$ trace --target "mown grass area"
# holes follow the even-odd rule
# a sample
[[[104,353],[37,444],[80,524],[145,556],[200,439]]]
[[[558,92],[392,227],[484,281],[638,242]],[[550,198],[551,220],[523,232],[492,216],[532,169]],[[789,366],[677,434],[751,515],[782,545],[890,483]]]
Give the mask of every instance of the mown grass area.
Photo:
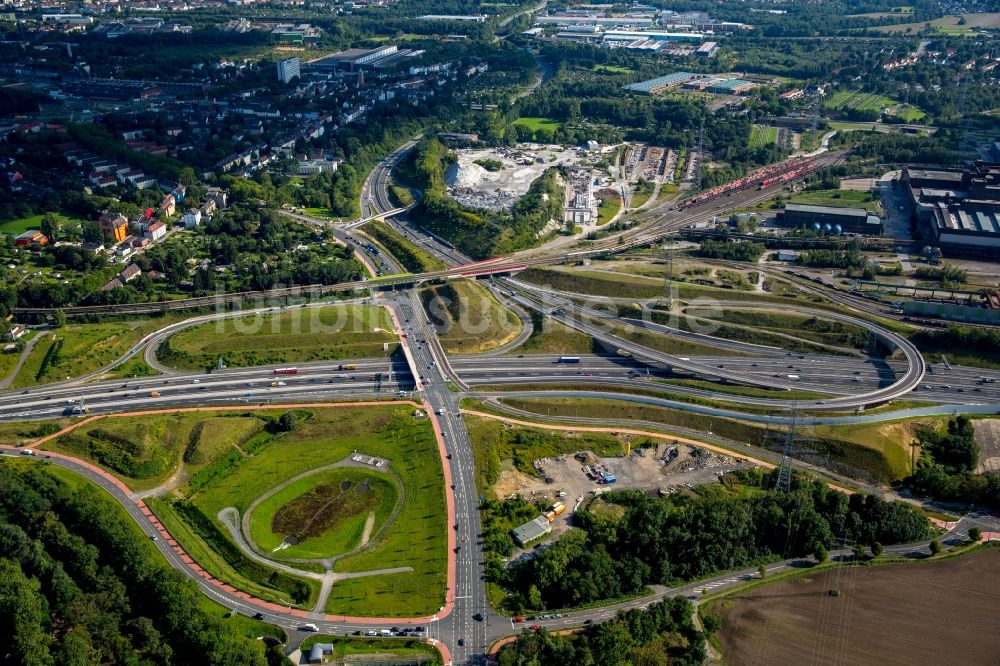
[[[677,356],[721,356],[744,357],[748,355],[735,350],[703,344],[672,336],[632,326],[624,326],[613,324],[609,327],[613,334],[632,342],[657,351]]]
[[[119,358],[148,334],[189,317],[185,314],[173,314],[137,320],[125,320],[96,323],[69,323],[60,328],[39,334],[44,336],[36,344],[14,381],[13,387],[19,388],[78,377],[98,370]],[[49,354],[49,361],[44,360]]]
[[[678,320],[679,327],[690,331],[697,322],[700,331],[712,322],[718,322],[718,329],[709,333],[715,336],[750,343],[782,348],[791,351],[807,352],[828,351],[826,345],[848,349],[863,349],[867,340],[866,332],[859,327],[816,317],[772,312],[761,310],[724,310],[701,311],[690,307],[687,312],[697,319],[693,321],[683,317]],[[654,313],[654,321],[660,320]]]
[[[599,207],[597,224],[602,225],[606,224],[612,220],[621,210],[622,202],[620,197],[608,195],[602,197]]]
[[[447,353],[475,353],[487,351],[500,347],[516,338],[521,330],[521,322],[518,316],[498,302],[491,292],[475,280],[451,280],[443,284],[424,287],[418,292],[425,311],[436,329],[443,347]]]
[[[412,565],[411,573],[353,579],[335,584],[327,608],[330,612],[372,616],[401,616],[430,614],[443,604],[446,554],[446,525],[443,477],[438,450],[428,421],[413,418],[411,407],[391,406],[384,407],[308,410],[312,416],[293,431],[283,435],[251,457],[237,461],[234,469],[228,469],[199,491],[191,494],[189,499],[203,514],[214,517],[224,507],[232,506],[242,513],[252,500],[285,480],[307,470],[342,460],[355,451],[385,457],[403,482],[405,495],[400,514],[376,545],[363,553],[338,561],[336,570],[353,572]]]
[[[661,383],[706,390],[731,395],[760,398],[770,398],[792,400],[814,400],[830,398],[831,394],[810,391],[798,390],[769,389],[751,386],[744,386],[704,380],[684,379],[664,379],[657,381]]]
[[[630,73],[636,71],[631,68],[617,65],[596,64],[592,66],[592,71],[599,72],[606,72],[618,74]]]
[[[805,191],[793,194],[789,199],[793,203],[838,207],[864,208],[873,214],[880,214],[881,206],[877,197],[869,192],[862,192],[850,190],[830,189],[832,190],[821,190]]]
[[[207,539],[195,529],[173,500],[161,498],[147,498],[146,503],[170,534],[183,548],[190,557],[215,578],[255,597],[292,607],[310,609],[314,604],[319,591],[319,582],[312,579],[297,577],[266,567],[251,560],[241,553],[221,528],[214,531]],[[297,601],[289,591],[297,587],[304,591]]]
[[[784,440],[785,428],[713,416],[706,416],[674,409],[623,401],[590,399],[507,398],[500,401],[504,404],[539,414],[541,421],[545,415],[592,418],[597,414],[608,420],[635,420],[661,424],[665,427],[678,426],[702,432],[710,432],[733,441],[755,446],[779,450]],[[873,480],[888,482],[902,478],[908,474],[909,447],[910,441],[903,433],[898,441],[888,435],[876,438],[864,428],[829,426],[825,430],[820,427],[799,430],[800,446],[834,462],[853,468]],[[876,428],[883,424],[871,424]]]
[[[136,356],[119,365],[95,379],[127,379],[154,376],[161,374],[145,362],[141,356]]]
[[[464,414],[464,419],[472,444],[478,493],[493,497],[492,487],[499,477],[502,466],[507,463],[526,474],[538,477],[532,463],[536,460],[589,449],[600,456],[613,456],[624,454],[623,442],[611,433],[568,432],[554,431],[508,424],[493,419]]]
[[[333,650],[326,659],[334,660],[356,655],[375,655],[387,655],[387,659],[402,660],[431,656],[432,660],[421,662],[427,666],[441,665],[440,654],[433,646],[419,639],[403,638],[360,637],[352,638],[320,634],[305,639],[298,648],[304,653],[308,653],[310,647],[316,643],[325,643],[333,646]]]
[[[555,119],[544,117],[522,117],[514,121],[515,125],[523,126],[533,131],[543,129],[551,131],[555,131],[561,127],[562,122]]]
[[[5,222],[0,225],[0,234],[12,236],[17,236],[29,230],[40,230],[42,222],[45,216],[43,214],[39,214]],[[82,219],[65,215],[60,213],[53,213],[63,227],[72,227],[79,226],[83,221]]]
[[[520,353],[531,354],[559,354],[592,353],[601,348],[590,336],[544,316],[535,311],[530,311],[533,328],[530,337],[515,350]]]
[[[370,237],[396,258],[406,271],[412,273],[421,273],[442,270],[447,267],[445,263],[421,248],[417,247],[406,239],[385,222],[377,221],[370,221],[361,226],[360,230]]]
[[[279,559],[301,558],[310,559],[322,559],[345,553],[360,545],[369,512],[375,513],[372,535],[385,523],[397,501],[398,492],[391,476],[383,473],[354,468],[338,468],[327,470],[302,478],[266,499],[254,509],[250,519],[250,536],[259,548]],[[299,543],[277,550],[288,535],[296,535]]]
[[[839,108],[880,111],[887,107],[895,105],[897,102],[891,98],[880,93],[863,90],[840,90],[827,97],[824,101],[824,106],[828,108]]]
[[[775,143],[777,138],[777,128],[764,125],[753,124],[748,139],[748,148],[760,148]]]
[[[0,380],[6,379],[14,370],[23,351],[17,349],[8,352],[0,351]],[[26,343],[32,339],[38,333],[35,331],[30,331],[20,338]],[[0,343],[0,348],[10,343],[7,340]]]
[[[413,407],[390,404],[384,407],[297,410],[298,426],[286,433],[278,422],[281,411],[206,412],[100,419],[43,447],[70,453],[104,466],[134,489],[152,488],[184,464],[176,494],[166,499],[149,499],[149,504],[186,551],[211,574],[253,595],[281,603],[297,600],[305,608],[315,599],[318,588],[316,581],[289,576],[250,560],[240,551],[217,516],[220,510],[230,506],[244,512],[252,500],[286,479],[313,468],[343,460],[356,450],[388,459],[404,485],[406,494],[399,517],[369,551],[340,561],[337,570],[358,571],[412,565],[412,573],[356,579],[336,588],[328,607],[333,612],[355,615],[408,616],[430,614],[444,602],[447,527],[442,469],[436,443],[429,422],[412,416]]]
[[[358,305],[338,305],[316,308],[295,308],[244,317],[234,317],[197,325],[170,336],[156,351],[159,362],[176,368],[192,370],[215,367],[220,356],[228,367],[237,367],[383,356],[394,353],[398,347],[394,326],[387,311],[378,307]]]
[[[664,279],[630,274],[625,267],[620,272],[585,270],[543,269],[531,268],[518,273],[518,278],[562,293],[574,293],[622,298],[657,298],[663,295]],[[721,300],[743,300],[753,302],[794,304],[804,306],[840,310],[822,298],[803,295],[777,296],[744,291],[739,289],[710,286],[675,280],[673,284],[675,289],[675,297],[685,301],[701,298],[715,298]]]
[[[927,22],[907,23],[867,28],[870,31],[890,34],[901,33],[910,33],[917,34],[928,30],[933,34],[937,34],[957,36],[974,34],[974,30],[980,28],[1000,28],[1000,13],[994,12],[985,12],[956,15],[949,15]],[[965,19],[965,23],[960,25],[961,19]]]
[[[147,490],[163,483],[177,468],[192,436],[192,429],[205,417],[195,413],[172,413],[138,418],[130,417],[108,417],[97,420],[43,444],[40,448],[76,456],[94,463],[118,477],[133,491]]]

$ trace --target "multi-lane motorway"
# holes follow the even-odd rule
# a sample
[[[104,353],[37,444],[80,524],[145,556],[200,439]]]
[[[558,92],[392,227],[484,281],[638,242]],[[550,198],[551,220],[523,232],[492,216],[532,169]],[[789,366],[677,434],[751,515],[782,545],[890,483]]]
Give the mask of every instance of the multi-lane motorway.
[[[301,364],[295,375],[275,375],[272,368],[223,369],[210,373],[167,371],[162,376],[125,381],[77,381],[0,394],[0,420],[42,419],[82,411],[96,414],[185,405],[210,406],[322,401],[337,398],[422,398],[434,414],[444,448],[454,517],[448,536],[455,572],[441,614],[415,622],[391,621],[399,627],[420,625],[446,646],[455,664],[481,662],[490,643],[518,628],[489,608],[483,578],[483,556],[471,443],[459,410],[459,400],[475,387],[569,385],[596,391],[618,388],[684,395],[732,404],[732,414],[740,415],[738,403],[783,410],[795,407],[843,411],[907,395],[916,400],[989,409],[1000,404],[1000,373],[927,364],[906,339],[866,320],[823,312],[824,316],[861,326],[901,353],[901,361],[843,355],[793,354],[781,350],[710,338],[727,355],[680,357],[657,352],[618,336],[609,326],[635,326],[636,322],[614,317],[525,283],[503,279],[494,286],[501,298],[583,332],[628,355],[583,355],[570,364],[550,355],[446,356],[414,289],[375,291],[371,302],[391,309],[405,353],[391,357]],[[261,612],[294,635],[307,618],[325,632],[338,633],[369,629],[373,623],[284,610],[222,589],[208,582],[163,539],[157,543],[172,565],[198,581],[205,593],[246,614]],[[721,589],[741,583],[752,572],[742,572],[672,590],[659,589],[653,597],[536,623],[551,629],[607,618],[619,608],[643,605],[666,594],[693,594],[698,588]],[[406,282],[465,274],[471,259],[398,216],[387,221],[409,240],[423,247],[450,267]],[[413,143],[393,153],[364,183],[361,205],[364,216],[397,213],[386,194],[391,170]],[[716,214],[714,204],[682,214],[663,208],[652,211],[652,223],[627,234],[624,244],[647,243],[680,226]],[[157,525],[128,492],[86,466],[53,457],[53,463],[77,469],[116,496],[139,524],[153,534]],[[352,224],[331,228],[338,239],[352,247],[373,268],[387,274],[404,272],[390,255],[369,252]],[[754,398],[735,396],[722,387],[668,383],[682,376],[777,389],[774,396]],[[174,325],[143,339],[124,359],[141,354],[155,366],[155,345],[182,327],[233,315],[221,312]],[[772,191],[737,193],[724,204],[728,209],[774,195]],[[530,258],[495,265],[506,267],[559,262],[569,256]],[[825,394],[808,400],[783,400],[781,388]],[[992,527],[987,517],[976,516],[953,528],[951,539],[970,524]],[[351,289],[378,287],[379,282],[365,281],[347,286]],[[754,418],[787,421],[788,416],[755,414]],[[703,405],[675,401],[678,408],[705,409]],[[316,225],[329,225],[294,213],[286,213]],[[683,337],[691,334],[659,328],[659,332]],[[926,547],[914,544],[900,552]]]

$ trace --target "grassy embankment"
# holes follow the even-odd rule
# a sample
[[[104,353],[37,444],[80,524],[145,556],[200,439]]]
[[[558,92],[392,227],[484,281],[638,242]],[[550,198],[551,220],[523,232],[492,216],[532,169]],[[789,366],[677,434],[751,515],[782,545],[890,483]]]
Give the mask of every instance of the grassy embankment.
[[[360,230],[397,259],[405,271],[412,273],[421,273],[442,270],[447,267],[445,263],[424,250],[415,246],[386,223],[378,221],[370,221],[361,226]]]
[[[377,307],[357,305],[338,305],[318,308],[298,308],[219,320],[187,328],[169,337],[157,351],[158,360],[166,365],[182,369],[194,370],[214,367],[221,356],[228,367],[236,367],[384,356],[394,353],[399,344],[388,311]]]
[[[174,314],[138,320],[111,321],[99,323],[67,323],[64,327],[38,334],[43,336],[36,344],[14,381],[14,388],[28,387],[36,384],[59,381],[93,372],[121,357],[147,335],[159,329],[182,320],[191,315]]]
[[[800,429],[800,443],[804,449],[814,450],[817,456],[854,468],[874,480],[887,482],[907,477],[911,468],[911,443],[917,428],[922,426],[939,427],[943,418],[923,418],[911,420],[850,426],[816,426]],[[677,426],[703,432],[709,432],[733,441],[777,450],[783,442],[784,428],[700,414],[667,408],[615,400],[577,399],[508,398],[500,401],[510,406],[539,414],[539,420],[544,420],[545,415],[588,418],[598,414],[610,421],[619,420],[642,421],[659,424],[666,428]]]
[[[425,311],[437,330],[442,346],[446,352],[459,354],[489,351],[512,341],[521,331],[521,322],[518,316],[500,304],[489,290],[474,280],[453,280],[446,283],[422,288],[419,293]]]
[[[446,553],[443,475],[435,442],[427,421],[413,419],[410,406],[363,407],[304,410],[295,429],[285,433],[275,421],[281,412],[248,410],[244,413],[179,413],[140,417],[101,419],[44,446],[88,459],[110,471],[135,490],[150,489],[170,480],[173,492],[168,498],[147,500],[167,528],[199,564],[221,580],[262,598],[287,604],[294,596],[302,607],[311,607],[318,590],[317,581],[291,576],[252,561],[240,551],[216,515],[227,506],[244,512],[251,501],[285,480],[310,469],[345,460],[354,450],[387,458],[406,490],[399,516],[369,550],[337,562],[337,571],[362,571],[412,565],[411,573],[365,577],[337,583],[327,606],[333,612],[360,615],[416,615],[434,612],[443,602]]]

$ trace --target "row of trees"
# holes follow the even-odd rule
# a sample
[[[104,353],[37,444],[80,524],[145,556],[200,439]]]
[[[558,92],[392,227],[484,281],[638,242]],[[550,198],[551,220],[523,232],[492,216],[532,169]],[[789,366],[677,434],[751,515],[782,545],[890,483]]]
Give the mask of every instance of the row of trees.
[[[783,557],[796,557],[815,552],[818,547],[829,548],[841,539],[867,544],[917,541],[930,535],[927,519],[907,505],[860,494],[848,496],[832,490],[819,481],[797,478],[792,493],[779,493],[763,490],[774,486],[773,472],[753,470],[734,474],[730,479],[760,489],[748,499],[733,497],[692,499],[684,496],[650,498],[638,491],[628,490],[604,494],[602,500],[620,507],[620,512],[577,511],[576,518],[582,529],[568,533],[532,559],[521,560],[502,572],[497,581],[508,590],[511,607],[537,609],[571,607],[638,593],[648,584],[672,584]]]
[[[722,259],[732,261],[756,262],[762,256],[766,250],[764,245],[757,243],[727,240],[715,240],[707,238],[701,242],[700,247],[694,252],[698,256],[707,258]]]
[[[650,605],[645,609],[637,609],[621,612],[612,620],[586,628],[583,632],[572,637],[555,636],[545,631],[525,631],[512,643],[504,647],[497,656],[497,666],[537,666],[561,664],[574,664],[600,666],[629,666],[635,664],[670,664],[674,666],[694,666],[702,663],[706,656],[704,636],[694,627],[692,605],[683,597],[673,597]]]
[[[53,664],[179,664],[202,663],[262,666],[285,663],[277,647],[266,651],[262,642],[241,635],[204,611],[196,584],[163,564],[153,546],[108,498],[87,483],[74,488],[36,466],[18,469],[0,464],[0,568],[0,642],[9,661],[34,666]]]

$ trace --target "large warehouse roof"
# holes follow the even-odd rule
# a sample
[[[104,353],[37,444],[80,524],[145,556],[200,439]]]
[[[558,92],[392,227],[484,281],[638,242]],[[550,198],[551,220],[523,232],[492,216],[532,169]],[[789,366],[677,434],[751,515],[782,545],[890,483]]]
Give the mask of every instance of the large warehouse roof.
[[[653,79],[624,86],[625,89],[647,93],[656,88],[680,84],[691,79],[695,78],[697,74],[686,72],[677,72],[659,77]]]

